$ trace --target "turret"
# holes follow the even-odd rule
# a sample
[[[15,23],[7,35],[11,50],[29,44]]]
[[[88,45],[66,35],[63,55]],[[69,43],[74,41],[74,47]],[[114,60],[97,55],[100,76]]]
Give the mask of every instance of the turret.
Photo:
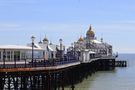
[[[89,39],[94,39],[95,38],[95,34],[93,30],[92,32],[92,29],[91,24],[86,34],[86,37]]]
[[[45,35],[45,38],[43,40],[43,44],[48,44],[49,42],[49,41]]]

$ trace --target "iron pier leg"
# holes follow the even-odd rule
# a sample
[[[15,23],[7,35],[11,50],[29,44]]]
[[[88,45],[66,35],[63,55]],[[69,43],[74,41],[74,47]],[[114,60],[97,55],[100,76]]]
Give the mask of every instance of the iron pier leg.
[[[10,78],[11,78],[9,74],[8,76],[8,90],[10,90],[10,86],[11,82]]]
[[[4,89],[5,79],[5,73],[0,73],[0,90],[3,90]]]

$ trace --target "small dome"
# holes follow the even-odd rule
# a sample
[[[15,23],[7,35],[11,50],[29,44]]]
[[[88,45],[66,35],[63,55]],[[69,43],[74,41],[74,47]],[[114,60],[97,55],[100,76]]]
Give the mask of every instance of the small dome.
[[[78,42],[81,42],[85,40],[82,38],[82,35],[78,40]]]
[[[46,37],[42,40],[44,41],[48,41],[47,37]]]
[[[42,41],[40,39],[39,44],[42,44]]]
[[[87,36],[94,37],[95,35],[96,34],[92,31],[92,27],[90,25],[89,29],[86,34]]]

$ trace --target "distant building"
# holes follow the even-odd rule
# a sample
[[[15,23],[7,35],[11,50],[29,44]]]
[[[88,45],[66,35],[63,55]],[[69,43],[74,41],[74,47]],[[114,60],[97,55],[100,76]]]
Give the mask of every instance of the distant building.
[[[104,42],[102,37],[100,41],[95,37],[95,35],[94,30],[93,32],[91,25],[86,33],[86,37],[82,37],[82,35],[77,41],[72,44],[72,46],[67,49],[66,58],[75,59],[75,58],[81,61],[82,62],[88,62],[92,59],[99,57],[103,57],[112,56],[112,46],[109,44]],[[62,43],[62,39],[58,40],[60,41],[60,44],[58,45],[54,44],[50,42],[50,44],[48,39],[45,35],[45,37],[42,42],[41,39],[39,43],[35,43],[34,41],[34,53],[33,58],[37,60],[44,60],[57,59],[61,60],[65,55],[64,50],[65,52],[65,47]],[[0,48],[0,61],[4,61],[2,60],[9,61],[14,61],[14,60],[18,61],[27,60],[27,61],[32,59],[32,43],[30,43],[25,46],[15,45],[1,45]]]
[[[50,59],[54,59],[59,58],[59,54],[58,56],[60,49],[60,45],[57,45],[50,42],[49,44],[49,41],[46,36],[43,40],[43,42],[41,42],[40,40],[39,45],[44,51],[44,59],[46,60]],[[65,50],[65,47],[62,43],[62,51],[66,51]],[[64,53],[65,52],[63,52],[63,53]]]
[[[112,56],[112,46],[109,44],[104,42],[102,37],[100,41],[98,40],[97,39],[95,36],[94,30],[93,32],[91,25],[86,33],[86,37],[82,37],[82,36],[78,39],[79,40],[73,43],[75,44],[71,46],[71,47],[69,47],[67,51],[68,51],[68,52],[72,50],[72,48],[77,52],[77,51],[80,52],[80,60],[83,61],[88,61],[92,58],[97,57],[108,56]]]
[[[22,61],[26,59],[28,61],[32,59],[32,43],[27,44],[26,46],[18,45],[0,45],[0,61],[4,61],[2,60],[5,59],[5,61],[14,61],[14,60],[18,61]],[[43,42],[41,41],[38,43],[34,43],[34,59],[39,60],[45,59],[46,60],[52,59],[56,59],[58,55],[56,54],[58,54],[60,49],[60,45],[56,45],[48,42],[50,41],[47,38],[46,36],[43,40]],[[61,49],[64,50],[65,48],[66,47],[62,45],[63,48]]]
[[[31,53],[32,55],[32,47],[30,46],[14,45],[1,45],[0,48],[0,62],[1,60],[2,62],[5,57],[5,61],[12,61],[17,60],[18,61],[27,59],[31,59],[32,58]],[[41,48],[36,44],[34,46],[34,58],[37,59],[38,58],[42,58],[43,56],[42,51],[43,53],[43,49]]]

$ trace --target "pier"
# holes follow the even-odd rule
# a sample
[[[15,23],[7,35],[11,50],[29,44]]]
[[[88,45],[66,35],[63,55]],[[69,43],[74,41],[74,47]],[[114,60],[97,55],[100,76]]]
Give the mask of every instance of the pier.
[[[86,37],[81,37],[65,50],[65,47],[62,42],[62,39],[59,39],[60,44],[58,45],[54,45],[56,44],[49,43],[49,41],[46,36],[42,42],[41,40],[38,44],[34,42],[35,37],[33,35],[31,38],[32,40],[33,41],[26,46],[9,45],[1,46],[0,47],[0,90],[64,90],[68,85],[73,90],[75,89],[75,84],[79,83],[80,82],[85,78],[86,78],[94,73],[98,71],[113,70],[117,67],[126,66],[126,62],[124,61],[116,61],[116,56],[114,55],[113,54],[111,45],[103,41],[103,38],[101,38],[101,41],[97,40],[91,26],[90,26],[86,34]]]
[[[80,82],[85,78],[95,72],[101,70],[114,70],[115,68],[115,58],[109,57],[111,58],[103,58],[103,57],[101,58],[93,59],[86,63],[82,63],[76,59],[68,60],[67,61],[63,60],[58,61],[51,64],[48,64],[48,62],[43,62],[42,60],[39,64],[39,62],[34,62],[34,65],[36,66],[32,66],[30,62],[28,63],[23,64],[23,62],[17,62],[16,65],[12,63],[5,63],[5,68],[3,68],[3,64],[0,64],[0,81],[0,86],[1,90],[7,89],[8,90],[22,90],[26,89],[31,90],[65,90],[63,89],[67,86],[71,86],[71,89],[74,90],[75,87],[74,86],[75,84]],[[14,67],[15,66],[17,67]]]
[[[119,60],[115,61],[115,66],[118,67],[127,67],[127,61],[123,60],[121,60],[117,61]]]

